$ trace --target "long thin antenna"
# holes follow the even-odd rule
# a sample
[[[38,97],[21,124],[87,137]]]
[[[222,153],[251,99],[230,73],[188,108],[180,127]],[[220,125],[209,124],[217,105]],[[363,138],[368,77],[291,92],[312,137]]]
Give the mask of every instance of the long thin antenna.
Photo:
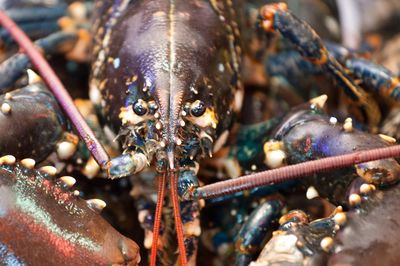
[[[158,243],[159,233],[162,215],[162,211],[164,200],[165,193],[166,179],[166,173],[164,173],[159,177],[158,184],[157,202],[156,207],[154,220],[153,231],[153,240],[151,250],[150,262],[150,266],[154,266],[156,265],[157,255]]]
[[[295,179],[301,176],[307,176],[318,172],[323,171],[346,167],[365,162],[400,156],[400,145],[396,145],[394,146],[368,150],[337,156],[330,157],[306,162],[275,169],[252,174],[204,186],[197,189],[193,192],[191,199],[204,199],[217,197],[262,186],[279,183]]]
[[[50,66],[34,45],[27,35],[13,22],[3,10],[0,10],[0,23],[10,34],[27,55],[48,86],[76,129],[81,138],[86,144],[89,150],[99,165],[102,166],[110,159],[108,155],[84,119],[75,106],[72,99]]]
[[[177,175],[175,171],[171,171],[170,178],[170,188],[173,207],[174,217],[178,243],[179,253],[181,261],[181,265],[183,266],[187,266],[188,265],[187,260],[186,251],[184,243],[184,238],[182,222],[180,214],[180,208],[179,201],[177,193]]]

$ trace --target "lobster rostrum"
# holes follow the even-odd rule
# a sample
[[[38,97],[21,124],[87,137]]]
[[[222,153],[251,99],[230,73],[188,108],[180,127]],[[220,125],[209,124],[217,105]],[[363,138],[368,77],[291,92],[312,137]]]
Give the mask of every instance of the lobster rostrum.
[[[137,173],[153,162],[159,175],[157,203],[154,221],[151,263],[155,265],[165,186],[169,183],[182,265],[187,264],[185,245],[190,246],[191,242],[184,243],[184,236],[179,208],[179,197],[191,200],[221,195],[279,181],[266,178],[275,174],[279,177],[286,169],[282,168],[265,175],[259,174],[255,183],[254,176],[233,180],[231,189],[224,183],[214,184],[209,187],[197,188],[197,163],[201,157],[212,156],[226,141],[236,112],[240,109],[242,96],[241,69],[242,46],[240,32],[241,7],[239,1],[161,1],[96,1],[94,7],[94,59],[90,88],[90,97],[100,110],[102,119],[114,132],[122,144],[123,154],[110,160],[88,129],[84,127],[78,115],[60,93],[56,96],[95,158],[112,179]],[[355,106],[359,107],[362,117],[372,129],[378,123],[380,115],[375,102],[349,76],[344,68],[328,52],[316,34],[305,24],[291,15],[285,4],[277,4],[261,9],[262,28],[267,31],[278,30],[313,64],[330,73],[340,84]],[[325,160],[325,164],[316,162],[293,167],[295,175],[302,175],[319,170],[325,170],[398,155],[398,146],[383,150],[379,153],[367,152]],[[51,82],[52,73],[44,71],[42,75],[51,88],[57,87],[56,92],[60,92],[59,83]],[[382,87],[386,95],[397,95],[395,83]],[[38,57],[34,57],[32,61],[40,71],[44,64],[37,64]],[[25,51],[32,57],[32,49],[24,46]],[[360,77],[371,78],[361,70]],[[292,173],[282,174],[288,178]],[[314,165],[310,169],[305,165]]]

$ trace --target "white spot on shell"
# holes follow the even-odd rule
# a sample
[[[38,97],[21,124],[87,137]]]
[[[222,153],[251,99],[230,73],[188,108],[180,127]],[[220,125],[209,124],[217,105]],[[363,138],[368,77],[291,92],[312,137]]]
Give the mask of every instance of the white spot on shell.
[[[113,65],[115,69],[118,69],[120,66],[120,59],[119,58],[115,58],[113,61]]]
[[[28,158],[21,160],[21,162],[20,163],[25,167],[29,169],[33,169],[36,163],[34,159]]]
[[[66,160],[72,157],[74,154],[77,148],[75,144],[67,141],[62,141],[64,142],[59,143],[57,147],[57,154],[60,160]]]
[[[329,252],[331,248],[332,248],[334,243],[333,238],[329,237],[326,237],[322,239],[320,245],[323,250],[327,252]]]
[[[5,100],[12,100],[12,96],[11,93],[5,93],[5,97],[4,95]]]
[[[345,132],[352,132],[353,130],[352,119],[350,118],[346,118],[346,119],[343,125],[343,128]]]
[[[106,203],[103,200],[99,199],[90,199],[85,201],[87,202],[87,203],[89,207],[96,211],[100,212],[101,211],[106,207]]]
[[[361,199],[360,195],[356,194],[351,194],[349,197],[349,201],[350,205],[355,206],[353,205],[357,205],[361,203]]]
[[[0,157],[0,164],[6,164],[10,165],[15,163],[16,162],[16,158],[14,156],[10,155],[5,155],[7,156]]]
[[[336,125],[338,121],[336,117],[330,117],[329,122],[330,124],[335,125]]]
[[[393,144],[396,143],[396,139],[387,135],[381,134],[379,134],[379,137],[383,140],[389,144]]]
[[[59,178],[60,180],[61,181],[66,185],[69,187],[71,187],[76,183],[76,179],[74,177],[70,176],[63,176]]]
[[[370,184],[362,184],[360,187],[360,193],[364,194],[368,194],[372,192],[373,190],[373,189]]]
[[[146,249],[150,249],[152,247],[153,239],[153,233],[149,230],[145,230],[144,246]]]
[[[148,210],[140,210],[138,214],[138,221],[142,224],[144,223],[147,216],[148,216],[149,212]]]
[[[282,150],[270,150],[272,151],[268,151],[265,155],[265,162],[268,167],[272,169],[277,168],[283,166],[286,158],[286,153]]]
[[[92,103],[99,105],[101,103],[102,97],[100,91],[97,86],[96,86],[93,84],[92,83],[89,89],[89,97]]]
[[[57,171],[57,169],[53,166],[44,166],[39,169],[39,170],[45,173],[53,176],[56,175]]]
[[[306,194],[307,199],[311,200],[311,199],[319,197],[319,193],[318,192],[315,188],[314,186],[309,186],[311,187],[308,187]]]
[[[324,106],[328,98],[328,96],[324,94],[322,95],[321,95],[310,100],[310,104],[315,105],[322,109]]]
[[[97,163],[92,156],[91,156],[84,167],[82,171],[83,174],[90,179],[93,178],[99,173],[100,169],[99,165]]]
[[[9,114],[11,111],[11,106],[7,103],[3,103],[0,108],[1,108],[1,112],[4,114]]]
[[[340,225],[341,226],[345,224],[347,219],[346,214],[344,212],[340,212],[336,214],[335,214],[333,218],[336,224]]]
[[[241,110],[243,102],[244,96],[244,90],[241,88],[240,88],[235,92],[234,99],[234,104],[233,109],[235,112],[239,112]]]
[[[29,69],[27,70],[28,78],[28,84],[32,84],[40,82],[41,80],[40,76],[33,71],[34,70]]]

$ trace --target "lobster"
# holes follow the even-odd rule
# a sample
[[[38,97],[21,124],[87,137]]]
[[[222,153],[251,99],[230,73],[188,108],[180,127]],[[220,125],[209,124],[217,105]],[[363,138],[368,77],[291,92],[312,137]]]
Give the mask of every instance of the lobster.
[[[240,37],[240,3],[232,2],[171,1],[160,3],[146,1],[131,3],[127,1],[103,2],[97,1],[94,10],[94,59],[90,88],[91,99],[100,111],[102,119],[117,136],[122,144],[123,154],[110,160],[89,129],[84,125],[65,94],[60,93],[60,84],[52,80],[48,69],[41,74],[50,87],[56,87],[56,96],[95,158],[112,179],[139,173],[150,163],[155,162],[155,169],[159,173],[157,203],[153,227],[151,265],[156,263],[162,209],[167,180],[171,191],[171,203],[173,209],[180,257],[183,265],[187,263],[187,255],[195,254],[196,230],[183,232],[180,209],[188,211],[193,216],[183,220],[195,224],[193,213],[198,212],[199,205],[195,200],[179,204],[179,199],[197,199],[203,197],[222,195],[213,189],[224,184],[213,184],[209,190],[198,188],[197,171],[197,161],[202,157],[210,157],[222,147],[226,141],[236,114],[240,109],[243,96],[243,86],[241,80],[241,60],[243,49]],[[315,33],[288,12],[284,4],[264,7],[260,12],[263,18],[262,27],[266,32],[276,28],[293,43],[295,47],[313,64],[330,73],[338,82],[360,112],[359,116],[367,122],[369,127],[374,129],[380,118],[377,106],[373,99],[350,78],[340,63],[330,55]],[[389,149],[386,155],[381,154],[364,158],[351,158],[345,163],[340,164],[325,166],[319,169],[325,169],[396,155],[395,149]],[[397,96],[397,85],[391,84],[379,88],[387,95]],[[237,181],[229,192],[250,188],[248,186],[238,187]],[[32,49],[25,46],[25,51],[33,57]],[[37,55],[33,62],[39,70],[44,65],[36,63]],[[371,78],[361,70],[361,78]],[[156,35],[159,41],[151,40]],[[264,184],[272,182],[263,180]]]

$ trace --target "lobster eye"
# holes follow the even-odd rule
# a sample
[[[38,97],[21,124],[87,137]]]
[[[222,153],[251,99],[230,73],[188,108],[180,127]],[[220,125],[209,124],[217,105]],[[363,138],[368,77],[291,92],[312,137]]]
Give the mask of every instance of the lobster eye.
[[[146,102],[140,99],[134,103],[133,106],[133,110],[137,115],[142,116],[146,114],[148,110],[148,106]]]
[[[198,117],[204,114],[205,110],[206,110],[205,106],[203,102],[199,100],[197,100],[191,104],[190,111],[193,116]]]

